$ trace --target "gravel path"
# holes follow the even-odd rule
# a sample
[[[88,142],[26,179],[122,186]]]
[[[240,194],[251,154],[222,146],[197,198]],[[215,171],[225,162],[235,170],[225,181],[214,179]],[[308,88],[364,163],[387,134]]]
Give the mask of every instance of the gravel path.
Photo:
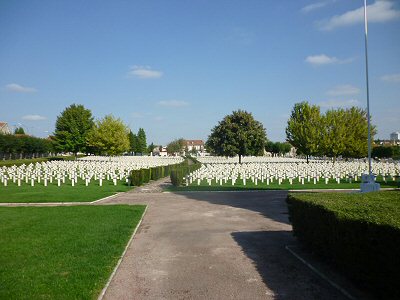
[[[285,202],[286,192],[245,192],[235,193],[229,192],[145,193],[131,192],[103,202],[102,204],[120,203],[139,204],[148,204],[148,210],[139,229],[122,262],[105,294],[105,299],[345,299],[340,293],[314,274],[295,258],[285,249],[285,245],[296,245],[287,216],[287,210]]]

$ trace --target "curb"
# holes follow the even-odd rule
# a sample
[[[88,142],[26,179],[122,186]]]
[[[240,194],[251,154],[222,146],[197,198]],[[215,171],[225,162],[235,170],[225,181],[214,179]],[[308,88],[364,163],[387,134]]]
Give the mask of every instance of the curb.
[[[357,299],[350,294],[343,288],[331,280],[325,275],[309,263],[292,249],[291,248],[290,246],[286,245],[285,248],[287,250],[294,256],[310,269],[319,276],[330,284],[331,286],[335,288],[339,291],[345,296],[349,299],[353,300]]]
[[[125,255],[135,236],[137,231],[141,224],[147,211],[148,206],[146,206],[141,218],[131,236],[121,256],[118,261],[105,286],[102,290],[97,300],[102,300],[105,294],[121,263]]]
[[[95,203],[109,199],[111,199],[120,195],[126,192],[120,192],[116,193],[116,194],[105,197],[88,203],[92,204],[96,204]]]

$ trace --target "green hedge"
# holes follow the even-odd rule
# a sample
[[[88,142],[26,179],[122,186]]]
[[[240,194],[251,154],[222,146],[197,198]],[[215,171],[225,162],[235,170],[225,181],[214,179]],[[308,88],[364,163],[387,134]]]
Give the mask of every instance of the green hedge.
[[[171,166],[158,166],[160,167],[155,167],[151,168],[136,170],[132,170],[130,175],[129,177],[129,181],[130,185],[136,186],[140,186],[144,184],[149,182],[151,180],[157,180],[166,177],[170,175]]]
[[[171,183],[175,186],[179,186],[183,185],[185,176],[198,169],[201,167],[201,163],[200,163],[196,160],[195,159],[190,157],[191,158],[186,158],[185,161],[177,165],[174,165],[170,175]]]
[[[287,199],[289,211],[289,218],[292,223],[295,236],[308,248],[313,252],[331,263],[362,287],[368,289],[380,299],[400,299],[400,290],[397,286],[400,279],[400,191],[377,192],[362,194],[358,193],[348,194],[341,193],[289,194]]]

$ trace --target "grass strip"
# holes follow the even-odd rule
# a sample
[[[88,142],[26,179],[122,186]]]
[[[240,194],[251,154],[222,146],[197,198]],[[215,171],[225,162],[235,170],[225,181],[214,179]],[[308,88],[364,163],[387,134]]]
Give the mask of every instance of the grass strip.
[[[38,207],[30,207],[0,208],[0,299],[95,299],[102,290],[125,247],[134,229],[137,225],[144,211],[145,206],[112,205],[108,206]]]
[[[324,179],[320,179],[315,185],[312,179],[309,183],[306,178],[303,185],[296,179],[294,179],[291,185],[288,179],[284,180],[279,185],[277,179],[267,185],[266,181],[263,182],[259,181],[257,185],[248,179],[245,186],[242,180],[238,179],[235,183],[235,185],[232,185],[232,181],[228,180],[225,184],[224,180],[221,185],[213,180],[210,186],[206,180],[202,180],[199,185],[195,182],[188,186],[170,187],[165,189],[169,191],[232,191],[255,190],[295,190],[318,189],[359,189],[362,182],[358,181],[350,183],[343,180],[338,184],[336,180],[330,179],[327,185]],[[393,180],[385,182],[379,176],[377,182],[381,184],[381,188],[400,188],[400,182],[393,181]]]
[[[58,187],[55,179],[51,185],[49,182],[47,188],[41,183],[36,182],[34,187],[24,182],[18,187],[16,183],[9,181],[7,187],[0,185],[0,203],[6,203],[10,202],[21,203],[34,203],[57,202],[89,202],[113,195],[118,192],[124,192],[129,190],[133,187],[128,186],[126,183],[118,181],[115,187],[111,181],[103,181],[103,185],[100,187],[98,181],[92,180],[90,184],[86,187],[84,180],[79,180],[73,187],[68,179],[65,184]]]

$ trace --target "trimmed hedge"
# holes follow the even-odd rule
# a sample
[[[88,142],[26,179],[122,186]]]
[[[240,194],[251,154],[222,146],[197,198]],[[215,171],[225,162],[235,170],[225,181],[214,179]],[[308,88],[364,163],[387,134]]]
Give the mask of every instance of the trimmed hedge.
[[[155,167],[151,168],[136,170],[132,170],[130,175],[129,178],[129,184],[135,186],[140,186],[144,184],[149,182],[151,180],[158,180],[158,179],[166,177],[170,175],[171,166],[158,166],[160,167]]]
[[[201,167],[201,163],[200,163],[196,160],[194,158],[188,157],[190,158],[186,158],[184,162],[180,163],[181,164],[174,165],[170,175],[171,183],[175,186],[179,186],[183,185],[186,176],[192,172],[193,172]]]
[[[287,199],[290,221],[292,222],[294,235],[310,250],[334,265],[357,284],[364,288],[368,289],[380,299],[400,299],[400,291],[397,286],[400,279],[400,191],[384,191],[364,194],[325,193],[307,194],[289,194]]]

